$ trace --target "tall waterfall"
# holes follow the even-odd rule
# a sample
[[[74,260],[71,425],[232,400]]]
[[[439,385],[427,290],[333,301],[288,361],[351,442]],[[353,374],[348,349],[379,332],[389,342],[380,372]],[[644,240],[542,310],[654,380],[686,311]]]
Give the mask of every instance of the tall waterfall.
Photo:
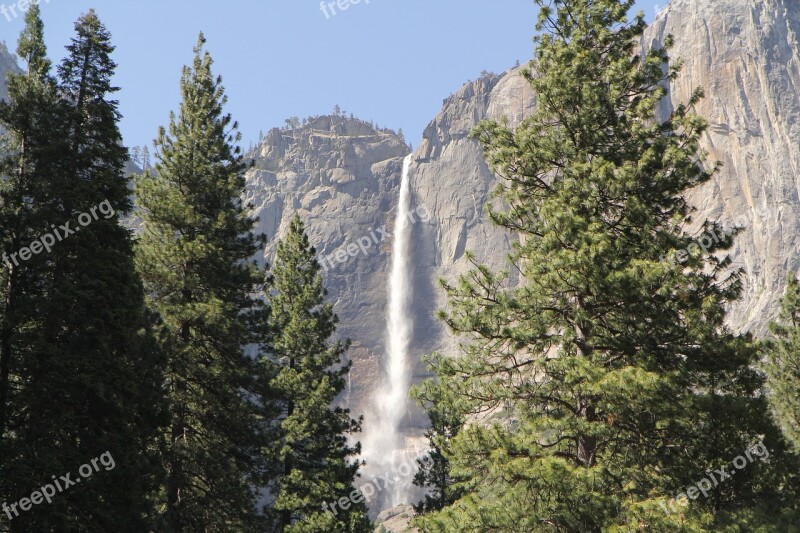
[[[366,481],[373,477],[388,473],[393,483],[376,495],[376,500],[381,508],[408,503],[414,491],[411,481],[416,467],[414,457],[406,454],[405,439],[400,429],[408,410],[408,396],[410,385],[410,368],[408,356],[413,324],[411,315],[412,288],[410,246],[411,224],[412,218],[409,170],[412,159],[410,154],[404,159],[400,192],[394,228],[391,270],[388,289],[387,332],[388,337],[381,381],[375,393],[373,416],[366,423],[363,445],[367,464],[362,480]]]

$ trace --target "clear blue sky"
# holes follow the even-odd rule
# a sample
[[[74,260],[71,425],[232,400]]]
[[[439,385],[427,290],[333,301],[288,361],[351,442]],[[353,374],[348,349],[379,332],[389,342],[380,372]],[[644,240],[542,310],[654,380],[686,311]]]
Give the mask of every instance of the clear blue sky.
[[[245,145],[263,130],[282,125],[287,117],[329,113],[336,104],[359,117],[393,129],[404,128],[407,140],[416,146],[426,125],[440,109],[443,99],[484,70],[500,72],[531,57],[536,11],[533,0],[368,0],[332,14],[329,7],[327,17],[315,0],[40,0],[50,55],[57,62],[63,57],[63,48],[73,33],[74,20],[93,6],[112,34],[116,50],[118,97],[123,115],[122,130],[127,145],[149,144],[179,102],[178,83],[182,65],[189,63],[199,30],[204,32],[229,96],[228,110],[239,123]],[[13,52],[22,23],[22,17],[8,19],[0,14],[0,40],[5,40]],[[652,20],[657,2],[663,5],[667,0],[640,0],[638,7]],[[18,0],[0,0],[0,5],[11,6]]]

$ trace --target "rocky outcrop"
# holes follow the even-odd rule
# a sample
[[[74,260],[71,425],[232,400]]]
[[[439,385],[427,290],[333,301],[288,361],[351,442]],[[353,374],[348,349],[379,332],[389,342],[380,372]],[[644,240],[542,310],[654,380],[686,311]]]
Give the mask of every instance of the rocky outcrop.
[[[411,526],[411,521],[416,514],[412,505],[403,505],[384,510],[376,517],[374,533],[419,533],[419,530]]]
[[[357,414],[369,414],[372,392],[380,376],[380,364],[385,351],[387,285],[393,229],[403,158],[409,150],[398,136],[374,130],[368,123],[341,117],[320,117],[297,129],[271,130],[255,155],[255,168],[248,173],[246,201],[252,204],[259,219],[259,230],[273,239],[264,251],[268,263],[274,256],[274,240],[284,236],[290,219],[297,211],[306,224],[311,242],[316,246],[333,303],[341,321],[338,333],[355,341],[349,355],[354,361],[350,385],[343,400]],[[483,160],[479,144],[469,136],[471,130],[482,118],[507,116],[516,124],[530,111],[534,99],[525,80],[516,74],[492,75],[476,80],[445,100],[443,110],[425,130],[424,139],[414,154],[410,172],[414,218],[411,225],[414,271],[414,334],[411,357],[415,362],[415,381],[426,375],[421,356],[436,351],[455,352],[455,342],[434,316],[445,303],[437,282],[440,277],[451,279],[471,268],[465,252],[474,251],[476,260],[500,267],[513,237],[489,224],[483,212],[495,180]],[[410,402],[406,428],[409,449],[419,439],[427,425],[426,417]]]
[[[410,172],[414,201],[423,206],[432,214],[430,222],[415,227],[414,252],[416,268],[415,299],[417,303],[414,356],[438,351],[453,354],[457,351],[457,340],[444,329],[441,323],[433,318],[437,310],[443,308],[446,302],[437,282],[441,278],[452,281],[472,268],[467,252],[473,255],[475,261],[499,269],[505,268],[505,257],[516,237],[493,225],[487,218],[485,207],[497,182],[483,159],[481,145],[470,137],[471,130],[482,120],[507,117],[512,127],[529,115],[535,103],[535,98],[526,80],[515,70],[503,75],[491,75],[469,83],[444,101],[443,109],[424,131],[422,142],[416,150]],[[417,377],[424,376],[424,369],[417,367]]]
[[[657,45],[669,34],[676,36],[672,56],[685,62],[682,74],[671,87],[665,108],[685,102],[697,86],[704,87],[707,96],[696,109],[709,120],[710,128],[702,143],[711,164],[718,159],[724,166],[712,181],[688,194],[698,220],[717,220],[726,227],[743,226],[743,230],[730,254],[735,268],[744,269],[744,297],[730,308],[729,322],[736,330],[762,333],[775,314],[787,272],[798,270],[800,255],[797,250],[800,226],[800,41],[800,11],[788,0],[672,0],[648,30],[642,44],[646,47]],[[471,267],[464,251],[472,251],[478,262],[502,268],[514,237],[492,226],[483,209],[496,182],[482,159],[480,146],[467,135],[481,119],[507,117],[513,127],[532,111],[536,99],[517,68],[501,76],[483,78],[469,84],[445,101],[442,110],[425,131],[423,141],[415,152],[411,174],[415,200],[426,204],[433,215],[431,223],[418,227],[415,251],[417,270],[416,354],[440,350],[456,353],[456,341],[430,316],[445,303],[434,281],[439,277],[452,280]]]
[[[5,42],[0,42],[0,99],[6,99],[8,95],[6,80],[6,76],[9,72],[12,73],[20,72],[20,70],[15,57],[9,51]]]
[[[0,42],[0,100],[8,99],[7,74],[21,72],[15,57],[9,51],[5,42]],[[5,134],[7,130],[4,127],[0,126],[0,135]]]
[[[388,130],[376,130],[368,123],[339,116],[324,116],[312,120],[302,127],[270,131],[254,155],[255,167],[248,173],[245,200],[252,205],[259,220],[257,229],[271,239],[264,252],[268,263],[274,258],[276,240],[285,235],[291,218],[298,213],[306,225],[311,243],[316,246],[331,300],[341,321],[338,334],[354,339],[348,355],[355,362],[343,401],[354,409],[354,414],[363,414],[370,401],[371,393],[379,378],[379,365],[384,351],[385,313],[393,215],[399,191],[403,159],[410,150],[399,136]]]
[[[740,225],[744,227],[731,254],[734,265],[744,270],[744,298],[730,309],[729,322],[737,329],[762,333],[776,313],[778,301],[783,292],[787,271],[796,272],[800,263],[798,248],[800,225],[800,12],[796,0],[672,0],[649,28],[644,42],[645,46],[658,45],[669,33],[676,37],[671,55],[685,63],[681,75],[672,85],[669,100],[673,106],[686,101],[696,87],[703,87],[707,96],[697,105],[697,112],[708,119],[710,128],[702,142],[711,162],[719,160],[725,165],[714,179],[690,194],[691,203],[697,208],[696,219],[719,220],[725,226]]]

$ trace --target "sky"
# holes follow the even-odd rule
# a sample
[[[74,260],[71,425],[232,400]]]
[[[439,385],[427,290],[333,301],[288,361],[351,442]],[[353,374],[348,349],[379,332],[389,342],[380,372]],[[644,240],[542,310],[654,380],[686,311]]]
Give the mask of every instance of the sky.
[[[359,0],[339,0],[347,9],[321,5],[320,0],[40,0],[50,58],[57,63],[63,58],[65,46],[73,34],[74,20],[93,7],[111,33],[118,67],[114,83],[122,89],[115,96],[120,102],[122,135],[128,146],[151,144],[161,125],[167,125],[170,111],[178,109],[181,66],[190,63],[199,32],[203,31],[230,101],[226,109],[239,123],[245,149],[260,133],[284,124],[285,118],[329,114],[336,105],[358,117],[396,130],[402,128],[408,142],[418,145],[424,129],[441,108],[442,100],[485,70],[499,73],[532,57],[532,41],[537,11],[533,0]],[[6,41],[13,53],[23,22],[17,3],[24,0],[0,0],[0,41]],[[640,0],[637,6],[652,21],[659,1]]]

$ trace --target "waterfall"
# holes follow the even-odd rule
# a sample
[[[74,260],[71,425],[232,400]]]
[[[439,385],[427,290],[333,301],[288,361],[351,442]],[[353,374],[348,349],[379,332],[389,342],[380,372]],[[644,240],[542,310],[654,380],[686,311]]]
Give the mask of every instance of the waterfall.
[[[363,482],[387,472],[394,482],[377,495],[376,502],[379,508],[391,507],[402,503],[416,503],[409,501],[414,491],[411,481],[416,467],[414,457],[407,455],[405,439],[400,429],[408,410],[408,394],[410,386],[410,367],[408,357],[413,325],[411,314],[412,288],[410,246],[411,222],[413,218],[409,178],[409,170],[412,159],[411,154],[404,159],[399,199],[394,227],[391,269],[388,288],[387,331],[386,355],[382,370],[381,382],[375,392],[373,416],[366,422],[364,441],[364,453],[367,463]]]

